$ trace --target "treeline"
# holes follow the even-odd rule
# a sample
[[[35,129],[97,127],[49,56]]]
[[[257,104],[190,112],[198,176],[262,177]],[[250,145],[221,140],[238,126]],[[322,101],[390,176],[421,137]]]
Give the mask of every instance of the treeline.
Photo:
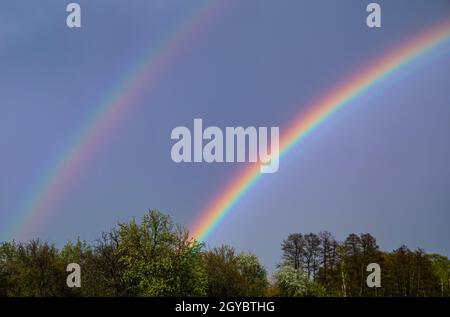
[[[230,245],[208,249],[201,243],[191,238],[185,228],[173,223],[169,216],[151,210],[138,222],[134,220],[127,223],[120,223],[110,231],[102,234],[93,245],[80,240],[68,243],[61,249],[57,249],[54,245],[35,239],[27,243],[5,242],[0,244],[0,296],[249,296],[450,296],[450,262],[448,258],[435,254],[427,254],[421,249],[412,251],[405,246],[391,252],[382,252],[379,248],[374,237],[369,234],[350,234],[345,241],[339,242],[328,232],[304,234],[290,234],[282,243],[282,259],[275,273],[270,277],[256,255],[249,253],[238,253]],[[366,268],[368,263],[378,263],[381,267],[381,288],[369,288],[366,284]],[[69,288],[66,283],[67,275],[66,268],[69,263],[78,263],[81,268],[81,288]]]
[[[423,249],[411,250],[404,244],[391,252],[385,252],[380,250],[375,238],[369,234],[350,234],[342,243],[336,240],[331,233],[325,231],[318,234],[313,233],[302,235],[301,233],[291,234],[282,242],[283,264],[289,267],[303,272],[308,280],[313,282],[326,296],[384,296],[407,297],[450,296],[450,262],[448,258],[437,254],[426,254]],[[368,287],[365,280],[369,274],[366,269],[370,263],[377,263],[381,268],[381,287]]]

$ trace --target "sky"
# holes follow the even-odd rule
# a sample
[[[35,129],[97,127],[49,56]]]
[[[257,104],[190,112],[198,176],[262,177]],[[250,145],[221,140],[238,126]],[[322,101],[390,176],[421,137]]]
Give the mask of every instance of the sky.
[[[193,118],[202,118],[204,126],[279,127],[281,136],[291,119],[318,98],[397,45],[450,16],[450,0],[423,1],[419,0],[378,1],[382,10],[382,28],[371,29],[366,26],[366,5],[372,1],[218,0],[227,3],[179,49],[154,82],[141,88],[130,106],[82,165],[44,219],[29,232],[21,232],[16,220],[26,213],[22,207],[39,181],[103,100],[112,93],[146,52],[157,51],[159,46],[205,5],[206,0],[114,0],[78,1],[82,10],[82,28],[69,30],[66,25],[66,0],[1,0],[0,5],[0,240],[41,238],[60,245],[77,238],[93,241],[118,222],[141,217],[150,208],[170,214],[175,222],[191,227],[209,204],[246,163],[174,163],[171,158],[171,130],[178,126],[193,127]],[[393,250],[402,244],[450,256],[450,145],[450,40],[441,45],[378,84],[331,117],[281,160],[279,171],[261,179],[208,238],[207,245],[232,244],[237,250],[254,252],[268,269],[273,269],[281,260],[280,244],[289,233],[330,231],[341,241],[350,233],[371,232],[383,250]],[[25,217],[25,221],[35,221],[38,217]]]

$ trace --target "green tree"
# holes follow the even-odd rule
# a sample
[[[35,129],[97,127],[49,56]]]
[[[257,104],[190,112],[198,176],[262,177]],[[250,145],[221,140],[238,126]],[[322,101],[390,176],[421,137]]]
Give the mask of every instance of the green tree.
[[[364,274],[365,268],[363,264],[362,257],[362,244],[360,236],[353,233],[349,234],[343,244],[342,254],[341,258],[345,263],[345,270],[344,274],[346,278],[345,282],[346,294],[348,296],[361,296],[361,284],[364,279]]]
[[[434,296],[439,295],[439,281],[433,273],[432,261],[429,256],[423,250],[419,249],[415,251],[410,250],[407,246],[403,245],[395,251],[385,254],[385,263],[383,270],[382,290],[384,296],[411,297]]]
[[[62,259],[67,266],[70,263],[76,263],[80,265],[81,269],[81,288],[73,288],[69,290],[72,296],[87,296],[91,297],[96,296],[110,296],[114,295],[107,282],[109,280],[109,276],[102,269],[98,264],[100,258],[93,247],[87,244],[88,243],[79,239],[75,243],[69,242],[62,248],[61,255]]]
[[[433,273],[439,282],[439,286],[440,296],[442,297],[446,296],[450,296],[450,261],[447,257],[437,254],[431,254],[430,257],[432,264]]]
[[[222,246],[213,248],[212,250],[209,250],[204,253],[204,260],[207,269],[208,283],[208,296],[218,297],[241,296],[241,289],[240,276],[238,268],[236,252],[232,247],[223,244]]]
[[[20,295],[17,289],[18,285],[17,281],[18,277],[18,268],[14,265],[17,261],[17,246],[15,242],[4,242],[0,244],[0,296]]]
[[[6,284],[8,288],[5,295],[12,296],[33,296],[37,297],[50,296],[62,296],[67,295],[67,290],[65,282],[66,277],[64,264],[60,257],[59,252],[54,246],[39,240],[33,240],[25,244],[21,243],[6,243],[2,245],[0,259],[4,263],[3,270],[6,275]]]
[[[249,253],[240,253],[237,257],[237,262],[239,274],[241,275],[241,282],[242,296],[250,297],[265,296],[268,285],[266,269],[261,265],[257,256],[253,254]]]
[[[265,295],[267,288],[267,275],[266,271],[259,262],[258,258],[254,255],[249,253],[242,253],[238,255],[233,247],[222,245],[204,253],[204,259],[208,274],[208,295],[213,297],[222,296],[260,296]]]
[[[154,210],[150,210],[139,225],[135,220],[128,223],[120,223],[118,231],[120,239],[118,250],[119,259],[124,267],[123,277],[128,286],[130,294],[140,296],[200,296],[205,295],[207,282],[205,268],[202,261],[201,253],[202,245],[196,241],[189,238],[187,230],[174,224],[168,216]]]
[[[327,231],[323,231],[319,233],[320,244],[321,246],[319,250],[320,252],[320,264],[321,266],[317,274],[317,280],[324,286],[327,291],[332,292],[333,285],[332,284],[333,276],[337,262],[336,251],[337,243],[335,239],[331,233]]]
[[[325,289],[318,283],[309,279],[306,272],[288,265],[282,265],[274,275],[276,281],[276,285],[279,290],[279,295],[282,296],[292,297],[313,296],[325,296]]]
[[[120,259],[118,250],[120,242],[120,237],[117,229],[114,228],[108,232],[103,232],[100,238],[96,242],[94,246],[94,266],[95,272],[100,278],[103,289],[101,293],[104,296],[123,296],[132,295],[128,290],[124,278],[124,266]]]

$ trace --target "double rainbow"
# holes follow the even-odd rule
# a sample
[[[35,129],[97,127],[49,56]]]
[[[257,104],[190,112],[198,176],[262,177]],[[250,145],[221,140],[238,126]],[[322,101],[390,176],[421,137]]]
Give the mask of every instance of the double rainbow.
[[[123,116],[132,109],[133,102],[141,90],[148,89],[161,77],[167,67],[180,55],[180,51],[223,10],[223,6],[229,4],[231,0],[207,0],[195,15],[180,25],[155,48],[143,55],[100,103],[88,117],[73,138],[59,154],[23,202],[13,220],[15,221],[10,227],[10,236],[29,234],[48,218],[56,203],[62,198],[68,187],[84,165],[95,152],[97,145],[107,138]],[[343,84],[338,86],[309,107],[291,123],[280,141],[280,154],[281,158],[297,145],[309,134],[335,112],[391,74],[447,40],[450,36],[450,19],[435,26],[397,47],[368,67],[359,71]],[[240,200],[257,182],[262,176],[259,165],[255,164],[250,166],[229,183],[213,202],[205,209],[193,227],[192,235],[201,241],[206,239]]]

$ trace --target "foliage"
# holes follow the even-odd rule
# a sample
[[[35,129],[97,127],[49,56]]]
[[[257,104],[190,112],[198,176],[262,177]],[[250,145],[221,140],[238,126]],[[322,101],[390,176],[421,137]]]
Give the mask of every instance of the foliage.
[[[204,253],[204,260],[206,264],[208,275],[208,296],[264,296],[267,286],[267,275],[266,271],[259,262],[258,258],[254,255],[249,253],[242,253],[237,255],[234,248],[226,245],[222,245]]]
[[[432,265],[432,271],[439,283],[439,292],[442,297],[446,296],[446,297],[450,296],[450,261],[447,257],[437,254],[430,254],[430,258]]]
[[[14,242],[1,244],[0,249],[1,274],[2,284],[0,291],[4,296],[56,296],[67,295],[67,290],[65,287],[65,268],[58,251],[54,246],[39,240],[33,240],[26,244],[18,244]]]
[[[311,296],[323,296],[325,292],[324,288],[319,284],[312,280],[308,278],[307,273],[300,269],[295,269],[294,267],[287,265],[283,265],[275,274],[276,284],[279,291],[280,296],[292,297]]]
[[[60,250],[53,245],[39,240],[32,240],[26,243],[10,242],[0,243],[0,296],[244,296],[400,296],[411,297],[434,296],[450,296],[450,259],[438,254],[427,254],[423,249],[411,250],[404,245],[391,252],[382,252],[371,234],[349,234],[343,242],[337,241],[331,233],[324,231],[317,233],[291,233],[281,244],[282,261],[269,283],[266,270],[261,264],[257,256],[250,253],[237,253],[233,247],[225,245],[205,250],[203,244],[190,237],[189,233],[185,228],[173,223],[170,217],[151,209],[140,222],[133,220],[127,223],[120,223],[108,232],[104,232],[92,245],[79,239],[74,242],[67,242]],[[81,267],[81,288],[67,288],[66,283],[67,273],[66,268],[69,263],[78,263]],[[381,288],[370,288],[366,286],[367,266],[372,262],[381,266]]]
[[[253,254],[249,253],[240,253],[237,257],[238,270],[241,277],[241,287],[243,296],[261,296],[265,295],[267,288],[268,284],[267,279],[267,273],[264,267],[261,265],[257,256]]]
[[[282,245],[283,255],[283,265],[295,269],[298,263],[298,268],[306,272],[306,276],[322,285],[329,296],[400,296],[408,297],[431,296],[448,296],[449,284],[449,273],[448,258],[437,255],[429,255],[420,249],[413,251],[403,245],[392,252],[386,252],[380,251],[375,238],[367,233],[359,235],[352,233],[342,242],[337,242],[329,232],[322,232],[316,235],[312,233],[305,235],[298,233],[289,235]],[[370,262],[380,264],[382,275],[381,288],[370,288],[366,286],[367,266]]]
[[[205,295],[206,283],[206,274],[200,253],[202,245],[195,241],[190,239],[186,230],[173,224],[169,216],[164,215],[156,211],[151,211],[143,217],[141,224],[137,224],[134,220],[126,224],[119,224],[119,231],[120,243],[118,249],[120,260],[124,267],[124,278],[134,294],[141,296],[200,296]]]

